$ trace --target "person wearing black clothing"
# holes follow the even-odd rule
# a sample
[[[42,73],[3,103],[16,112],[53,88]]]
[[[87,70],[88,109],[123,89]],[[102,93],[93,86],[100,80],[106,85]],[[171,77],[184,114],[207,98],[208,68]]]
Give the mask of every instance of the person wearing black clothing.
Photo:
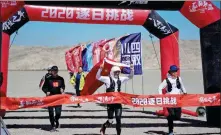
[[[116,66],[113,66],[111,69],[110,75],[108,76],[101,76],[101,74],[103,67],[103,63],[100,67],[100,68],[97,73],[96,78],[100,81],[104,83],[105,83],[106,87],[107,87],[106,92],[120,92],[121,90],[121,84],[124,83],[133,77],[134,72],[133,71],[133,65],[131,65],[131,71],[130,75],[125,77],[119,76],[121,71],[120,67]],[[115,112],[116,122],[116,127],[117,135],[120,135],[121,133],[121,121],[122,109],[122,105],[120,104],[108,104],[107,107],[108,119],[102,126],[100,131],[101,135],[104,135],[105,133],[106,128],[110,126],[113,122],[113,117]]]
[[[47,69],[48,72],[44,75],[40,81],[39,86],[40,89],[42,89],[43,84],[44,86],[45,79],[51,76],[51,70],[52,66],[49,66]],[[46,93],[45,92],[45,94],[46,94]]]
[[[60,94],[63,94],[65,89],[65,83],[63,77],[59,76],[58,73],[58,68],[57,66],[53,66],[51,69],[51,74],[53,75],[45,79],[45,82],[42,89],[47,95],[48,96]],[[59,119],[61,115],[62,107],[61,105],[57,105],[59,106],[54,106],[48,107],[50,121],[52,128],[52,130],[55,130],[55,128],[59,128]],[[55,110],[55,117],[54,114],[54,108]]]

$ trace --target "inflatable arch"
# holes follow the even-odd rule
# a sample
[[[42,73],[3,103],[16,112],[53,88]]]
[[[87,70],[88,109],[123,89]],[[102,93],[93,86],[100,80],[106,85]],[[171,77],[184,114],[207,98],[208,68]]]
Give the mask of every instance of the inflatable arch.
[[[0,49],[0,64],[1,62],[0,70],[3,74],[3,80],[1,88],[1,96],[6,96],[7,89],[8,60],[10,35],[12,34],[29,21],[61,22],[78,23],[105,24],[118,24],[141,25],[154,35],[160,39],[161,67],[161,75],[163,80],[170,65],[175,64],[179,66],[179,49],[178,47],[179,33],[178,29],[164,20],[155,10],[178,10],[191,22],[200,29],[200,35],[202,59],[204,86],[204,94],[220,92],[221,88],[221,63],[220,20],[220,10],[209,1],[153,1],[107,1],[96,2],[58,1],[54,2],[50,1],[25,1],[20,3],[19,2],[13,7],[9,6],[4,9],[1,5],[1,11],[4,10],[6,14],[1,14],[1,25],[0,30],[2,31],[0,37],[1,44]],[[207,107],[207,118],[208,124],[220,125],[220,107]],[[12,16],[8,19],[11,14]],[[4,22],[3,20],[8,20]]]

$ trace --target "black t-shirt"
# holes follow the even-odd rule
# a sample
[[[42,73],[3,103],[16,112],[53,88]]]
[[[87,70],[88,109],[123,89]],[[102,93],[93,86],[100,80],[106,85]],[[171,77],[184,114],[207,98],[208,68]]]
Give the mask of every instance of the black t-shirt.
[[[63,77],[59,76],[53,77],[55,76],[51,76],[47,78],[45,78],[45,82],[42,89],[46,92],[50,92],[50,96],[51,95],[61,94],[61,89],[65,90],[65,83]]]

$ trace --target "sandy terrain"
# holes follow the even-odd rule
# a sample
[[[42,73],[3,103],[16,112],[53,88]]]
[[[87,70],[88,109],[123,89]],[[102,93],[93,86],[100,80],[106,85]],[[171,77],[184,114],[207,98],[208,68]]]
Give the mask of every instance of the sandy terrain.
[[[61,120],[60,118],[61,128],[56,132],[52,133],[48,131],[49,127],[48,113],[46,109],[26,109],[14,111],[8,111],[4,120],[8,128],[12,135],[99,135],[99,130],[101,125],[106,119],[106,115],[107,115],[105,107],[92,103],[82,104],[83,108],[75,108],[75,105],[64,105]],[[167,132],[167,128],[166,119],[163,117],[158,117],[152,114],[159,108],[144,108],[144,112],[142,108],[133,108],[128,106],[124,106],[122,125],[122,135],[161,135]],[[9,71],[8,96],[13,97],[31,97],[45,96],[38,88],[39,80],[45,72],[39,71]],[[220,134],[220,128],[207,127],[205,122],[206,118],[204,117],[199,118],[183,115],[181,121],[175,121],[175,133],[178,135],[216,135]],[[203,93],[202,74],[200,70],[186,70],[181,72],[185,86],[189,94],[190,93]],[[143,89],[145,94],[152,94],[157,93],[157,88],[160,81],[160,70],[144,70],[144,82]],[[134,79],[123,86],[123,91],[129,93],[142,94],[142,77],[137,75]],[[75,92],[68,81],[69,76],[67,72],[61,71],[59,74],[65,78],[67,87],[66,92]],[[115,134],[115,128],[109,128],[106,133],[110,135]],[[105,90],[101,88],[97,91],[100,93]],[[196,108],[188,108],[192,110]]]
[[[29,47],[19,46],[13,45],[10,50],[9,65],[9,69],[12,70],[37,70],[42,69],[46,67],[50,64],[54,64],[58,65],[60,69],[65,70],[66,70],[65,57],[65,51],[66,51],[72,47],[70,46],[64,46],[49,48],[51,47],[40,47],[42,46],[34,47]],[[179,45],[180,43],[180,58],[181,68],[184,69],[201,69],[201,57],[200,44],[199,40],[180,40]],[[155,42],[154,45],[157,53],[157,58],[154,49],[153,46],[151,42],[146,40],[142,42],[143,52],[143,67],[146,69],[159,69],[159,65],[157,59],[158,58],[160,62],[160,55],[159,42]]]

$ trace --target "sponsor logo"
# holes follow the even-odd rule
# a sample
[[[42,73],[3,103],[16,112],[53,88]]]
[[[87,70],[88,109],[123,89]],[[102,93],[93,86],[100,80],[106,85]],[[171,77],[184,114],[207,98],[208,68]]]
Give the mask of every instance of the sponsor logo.
[[[10,19],[7,21],[3,23],[3,31],[8,30],[10,30],[12,26],[14,26],[15,23],[17,23],[21,22],[22,19],[25,18],[24,13],[26,13],[22,11],[18,11],[16,15],[12,16],[12,19]]]
[[[16,0],[12,0],[10,1],[1,1],[0,4],[1,2],[1,7],[4,8],[6,8],[10,6],[16,6],[17,4]]]
[[[166,27],[162,22],[156,19],[149,17],[151,18],[147,18],[153,22],[155,28],[159,29],[162,33],[166,35],[172,33],[171,30]]]
[[[115,97],[113,96],[99,96],[98,98],[97,96],[96,102],[99,103],[112,103],[115,99]]]
[[[89,102],[89,99],[87,98],[80,98],[76,96],[71,96],[70,99],[71,102],[84,103]]]
[[[200,97],[199,100],[200,103],[212,103],[216,101],[217,100],[216,96],[212,96],[214,97]]]
[[[192,2],[192,4],[193,5],[189,6],[189,11],[192,12],[196,12],[205,13],[205,11],[209,11],[214,9],[214,8],[211,2],[200,0],[196,2]]]
[[[126,1],[126,0],[123,1],[120,3],[118,5],[126,4],[126,3],[128,3],[127,5],[129,6],[129,5],[132,5],[132,4],[140,4],[141,6],[142,4],[148,4],[148,1],[147,0],[130,0],[130,1]],[[129,2],[129,3],[128,3]]]
[[[24,100],[20,101],[20,103],[19,108],[23,108],[29,106],[40,106],[44,104],[43,101],[44,100],[37,100],[25,101]]]

